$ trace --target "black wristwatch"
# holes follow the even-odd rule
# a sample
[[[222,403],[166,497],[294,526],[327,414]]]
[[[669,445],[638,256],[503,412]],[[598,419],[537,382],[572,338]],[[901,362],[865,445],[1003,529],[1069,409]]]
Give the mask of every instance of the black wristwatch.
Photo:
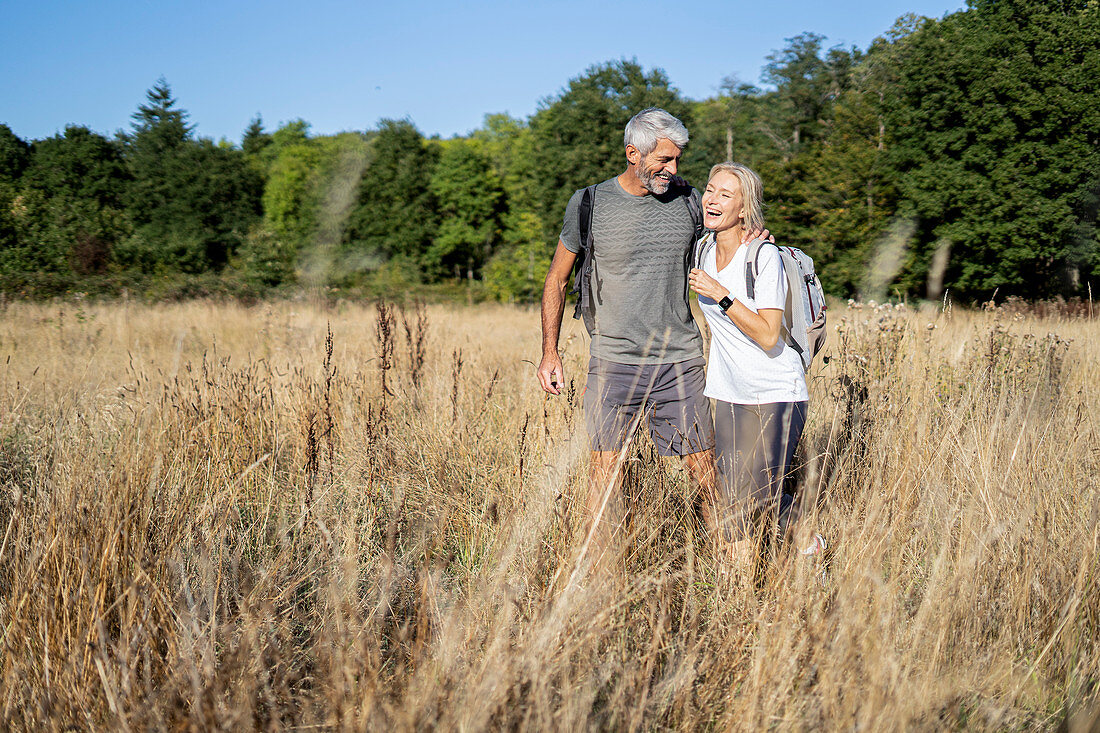
[[[719,306],[723,312],[727,311],[728,309],[732,307],[734,301],[727,295],[721,299],[718,303]]]

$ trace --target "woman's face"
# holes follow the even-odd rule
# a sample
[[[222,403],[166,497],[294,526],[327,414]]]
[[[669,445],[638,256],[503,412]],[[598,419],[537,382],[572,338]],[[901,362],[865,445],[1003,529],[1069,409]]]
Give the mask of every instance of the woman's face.
[[[719,171],[710,179],[702,196],[702,205],[704,213],[704,227],[718,232],[729,229],[740,223],[744,216],[743,201],[739,179],[733,174],[727,171]]]

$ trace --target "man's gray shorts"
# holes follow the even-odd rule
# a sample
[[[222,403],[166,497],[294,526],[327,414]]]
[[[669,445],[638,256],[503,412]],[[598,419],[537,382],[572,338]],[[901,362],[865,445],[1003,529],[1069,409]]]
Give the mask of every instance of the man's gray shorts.
[[[591,357],[584,398],[585,418],[592,451],[619,451],[637,415],[642,411],[642,420],[648,422],[650,434],[661,456],[682,456],[711,449],[714,445],[714,433],[709,401],[704,395],[705,382],[704,361],[701,357],[678,363],[638,365],[617,363]]]

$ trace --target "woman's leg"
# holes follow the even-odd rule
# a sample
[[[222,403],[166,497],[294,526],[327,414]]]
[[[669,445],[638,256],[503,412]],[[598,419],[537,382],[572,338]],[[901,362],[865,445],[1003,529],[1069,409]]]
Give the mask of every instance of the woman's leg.
[[[748,531],[749,523],[742,513],[743,504],[741,494],[743,483],[737,479],[742,464],[736,446],[738,431],[732,403],[715,400],[715,456],[717,477],[712,506],[712,520],[715,526],[715,540],[717,553],[728,569],[735,572],[740,582],[751,587],[757,556],[754,537]]]
[[[722,525],[723,533],[727,540],[756,539],[756,529],[766,514],[774,517],[783,532],[793,519],[793,502],[782,494],[783,481],[790,469],[795,451],[805,425],[807,402],[742,405],[717,401],[715,418],[716,452],[720,488],[725,510]]]
[[[802,435],[807,417],[808,402],[792,402],[788,403],[776,403],[768,406],[776,409],[772,417],[774,428],[764,432],[770,436],[772,441],[768,449],[768,465],[767,470],[772,482],[771,492],[775,499],[777,529],[780,537],[786,537],[797,518],[797,504],[791,494],[782,493],[785,482],[792,469],[797,446]]]

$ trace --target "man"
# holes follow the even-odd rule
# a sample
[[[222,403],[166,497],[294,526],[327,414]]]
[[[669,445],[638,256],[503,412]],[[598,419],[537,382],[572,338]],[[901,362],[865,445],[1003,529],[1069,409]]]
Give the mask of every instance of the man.
[[[679,456],[706,498],[713,496],[715,480],[712,419],[708,400],[704,396],[705,378],[701,336],[689,308],[687,278],[701,213],[698,192],[676,176],[680,157],[689,137],[684,124],[663,109],[650,108],[637,113],[626,126],[624,140],[628,166],[622,174],[596,185],[592,199],[590,248],[581,241],[581,209],[585,191],[577,191],[569,201],[560,238],[545,282],[542,303],[542,357],[537,376],[545,392],[559,396],[565,381],[558,343],[568,281],[579,255],[592,259],[582,274],[582,301],[592,346],[583,404],[591,452],[587,505],[593,537],[602,545],[620,521],[621,453],[630,432],[644,416],[660,456]]]

